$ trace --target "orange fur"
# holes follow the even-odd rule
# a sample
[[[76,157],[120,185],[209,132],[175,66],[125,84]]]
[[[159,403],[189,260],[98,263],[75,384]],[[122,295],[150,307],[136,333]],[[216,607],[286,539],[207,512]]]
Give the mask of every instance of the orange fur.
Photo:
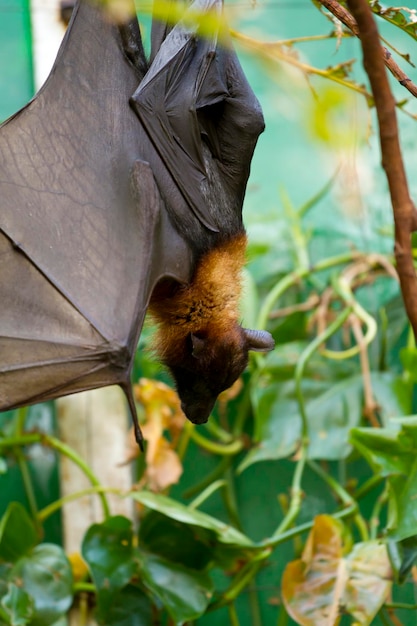
[[[155,348],[161,358],[181,358],[186,337],[191,333],[201,334],[205,337],[225,337],[234,335],[239,315],[239,301],[241,293],[241,274],[245,259],[245,253],[247,241],[245,233],[241,233],[236,237],[219,245],[201,257],[196,268],[192,281],[187,285],[178,287],[174,293],[164,297],[155,296],[150,303],[150,314],[159,327],[155,340]]]

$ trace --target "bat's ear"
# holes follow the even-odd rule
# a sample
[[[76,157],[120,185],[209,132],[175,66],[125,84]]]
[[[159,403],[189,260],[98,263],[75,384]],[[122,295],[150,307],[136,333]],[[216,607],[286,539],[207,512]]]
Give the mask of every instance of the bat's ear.
[[[206,340],[200,337],[195,334],[191,333],[192,349],[192,356],[198,359],[203,355],[206,345]]]
[[[267,352],[273,350],[275,346],[275,342],[272,336],[269,332],[262,330],[243,329],[246,338],[248,343],[248,349],[253,351],[262,352]]]

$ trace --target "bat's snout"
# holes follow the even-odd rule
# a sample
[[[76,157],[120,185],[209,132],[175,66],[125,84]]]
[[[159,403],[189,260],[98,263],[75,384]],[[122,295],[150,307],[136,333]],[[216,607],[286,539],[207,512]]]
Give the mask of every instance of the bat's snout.
[[[206,423],[211,413],[215,403],[216,398],[212,401],[203,403],[199,402],[194,403],[184,402],[181,403],[181,407],[188,420],[197,425]]]

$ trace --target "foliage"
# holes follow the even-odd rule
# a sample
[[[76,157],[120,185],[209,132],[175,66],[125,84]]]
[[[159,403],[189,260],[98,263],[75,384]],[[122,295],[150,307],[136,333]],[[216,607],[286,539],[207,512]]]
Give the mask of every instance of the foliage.
[[[133,499],[140,523],[110,513],[104,487],[76,452],[51,435],[30,428],[26,410],[11,413],[0,437],[0,474],[19,468],[27,494],[27,508],[11,500],[0,521],[0,626],[59,626],[73,601],[80,604],[86,615],[93,606],[97,623],[118,626],[208,624],[220,615],[232,626],[243,624],[241,604],[248,595],[251,625],[260,626],[266,608],[259,605],[261,582],[271,571],[268,615],[276,622],[331,626],[343,622],[347,613],[356,625],[400,623],[397,612],[415,610],[412,598],[417,553],[416,464],[417,430],[414,396],[417,354],[399,298],[395,269],[385,233],[373,231],[372,252],[361,246],[361,226],[337,211],[336,175],[299,209],[283,191],[280,198],[280,217],[250,219],[251,244],[242,313],[245,325],[268,329],[275,335],[276,349],[268,355],[253,354],[245,379],[223,394],[208,424],[198,429],[182,419],[174,391],[165,385],[146,351],[147,331],[143,335],[135,370],[137,399],[142,408],[143,430],[149,443],[144,457],[136,460],[137,488],[119,496]],[[45,521],[65,503],[60,498],[39,510],[27,461],[34,445],[70,458],[90,478],[91,490],[103,503],[103,521],[88,528],[78,555],[67,556],[61,546],[43,541]],[[265,45],[239,34],[240,42],[272,59],[298,67],[310,81],[312,75],[331,80],[324,106],[313,105],[309,131],[324,145],[336,138],[340,146],[350,141],[349,132],[332,133],[332,127],[353,102],[334,91],[333,83],[351,88],[372,103],[368,93],[352,75],[353,64],[348,60],[318,72],[295,51],[296,40]],[[253,472],[267,477],[274,502],[247,507],[241,486]],[[415,38],[415,27],[404,7],[383,12],[379,3],[372,3],[373,11]],[[271,512],[259,538],[253,530],[258,519]],[[318,210],[327,212],[319,225]],[[331,37],[343,38],[336,27]]]
[[[351,552],[345,554],[343,538],[343,529],[338,521],[329,516],[321,515],[315,518],[313,526],[300,559],[288,563],[284,572],[282,582],[282,595],[288,611],[301,626],[312,626],[316,624],[331,625],[339,623],[340,607],[346,612],[352,614],[357,623],[366,626],[370,623],[382,604],[388,597],[391,587],[391,568],[386,546],[381,542],[376,540],[356,543]]]

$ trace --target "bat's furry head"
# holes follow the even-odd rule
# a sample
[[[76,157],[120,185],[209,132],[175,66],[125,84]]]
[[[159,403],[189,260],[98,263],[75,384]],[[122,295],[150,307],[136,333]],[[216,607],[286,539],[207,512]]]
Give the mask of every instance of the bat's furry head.
[[[274,342],[269,332],[244,329],[239,323],[239,301],[241,289],[241,271],[245,260],[246,234],[242,232],[233,238],[217,246],[201,257],[190,285],[178,286],[172,290],[156,290],[150,305],[151,314],[159,326],[155,341],[155,348],[164,364],[169,368],[174,378],[184,413],[194,423],[203,423],[207,421],[218,395],[233,384],[242,373],[248,362],[249,350],[264,351],[273,350]]]
[[[200,333],[190,333],[185,340],[183,357],[181,362],[167,363],[175,380],[183,411],[189,420],[194,423],[199,424],[206,422],[220,393],[231,386],[238,378],[247,366],[249,350],[265,351],[273,349],[274,342],[270,334],[264,331],[252,331],[243,328],[235,322],[223,335],[219,336],[216,328],[208,327]]]

